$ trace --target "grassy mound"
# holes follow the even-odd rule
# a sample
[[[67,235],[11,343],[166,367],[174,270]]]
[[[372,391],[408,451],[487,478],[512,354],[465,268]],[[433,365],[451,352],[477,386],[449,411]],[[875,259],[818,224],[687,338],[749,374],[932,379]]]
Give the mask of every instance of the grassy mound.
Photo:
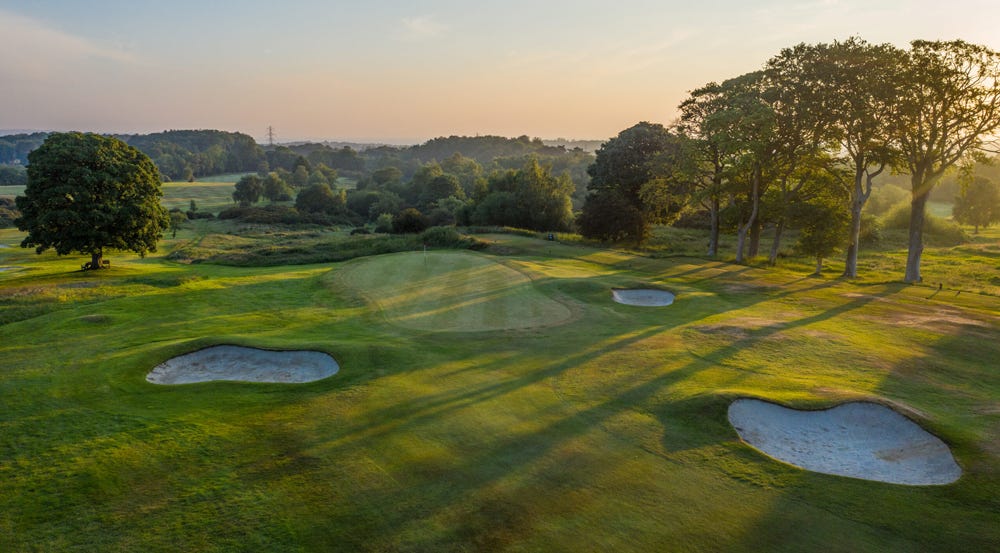
[[[375,257],[354,264],[337,275],[343,283],[353,288],[377,305],[389,321],[408,328],[439,331],[480,331],[530,328],[558,324],[569,319],[572,313],[566,306],[542,294],[526,275],[483,256],[468,253],[435,251],[423,253],[415,252]]]

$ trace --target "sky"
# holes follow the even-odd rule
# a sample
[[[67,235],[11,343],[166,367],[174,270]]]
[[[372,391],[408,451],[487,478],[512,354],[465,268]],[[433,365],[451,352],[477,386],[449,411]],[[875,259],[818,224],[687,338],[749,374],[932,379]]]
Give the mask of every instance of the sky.
[[[913,39],[962,39],[1000,50],[1000,2],[993,0],[648,0],[546,0],[493,2],[445,1],[268,0],[216,1],[0,0],[0,32],[6,46],[0,50],[0,129],[71,130],[117,133],[145,133],[173,129],[215,129],[244,132],[262,142],[270,125],[279,141],[310,140],[416,143],[438,136],[479,134],[603,140],[642,120],[667,124],[677,117],[676,107],[692,89],[761,68],[769,57],[794,44],[828,42],[853,36],[905,46]]]

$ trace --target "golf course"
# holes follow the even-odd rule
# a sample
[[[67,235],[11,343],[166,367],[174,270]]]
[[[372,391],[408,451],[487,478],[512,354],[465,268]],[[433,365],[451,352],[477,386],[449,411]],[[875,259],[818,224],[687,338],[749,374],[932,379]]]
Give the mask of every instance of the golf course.
[[[79,271],[83,258],[18,248],[23,233],[0,229],[0,551],[991,551],[1000,542],[1000,297],[932,282],[934,263],[952,258],[928,248],[929,282],[915,286],[879,277],[856,281],[810,276],[802,265],[768,268],[681,256],[657,256],[510,234],[479,235],[486,247],[477,251],[428,250],[359,257],[341,262],[257,267],[171,261],[170,252],[200,239],[195,226],[162,241],[159,251],[144,258],[115,252],[109,270]],[[945,443],[960,471],[947,484],[907,485],[810,471],[768,456],[743,440],[726,415],[740,398],[816,412],[857,401],[887,407]],[[318,352],[336,361],[332,376],[299,383],[222,380],[177,384],[152,383],[147,377],[161,363],[214,346],[238,346],[274,352]],[[657,307],[617,303],[613,290],[669,290],[673,303]],[[997,264],[997,252],[987,245],[977,249],[977,263]]]

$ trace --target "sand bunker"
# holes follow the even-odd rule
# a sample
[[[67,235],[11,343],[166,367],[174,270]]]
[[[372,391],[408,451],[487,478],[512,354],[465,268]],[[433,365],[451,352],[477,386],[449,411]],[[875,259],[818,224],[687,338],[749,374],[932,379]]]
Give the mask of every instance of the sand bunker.
[[[653,289],[617,289],[612,291],[614,301],[622,304],[638,306],[654,307],[671,305],[674,301],[675,295],[668,291]]]
[[[299,383],[315,381],[328,377],[338,372],[339,366],[333,358],[325,353],[313,351],[272,351],[238,346],[222,345],[207,348],[173,358],[157,366],[147,375],[146,380],[156,384],[181,384],[222,380],[227,381],[282,383]]]
[[[864,402],[852,402],[821,411],[800,411],[759,400],[739,399],[730,405],[728,418],[743,440],[769,456],[810,471],[897,484],[918,485],[939,485],[954,482],[960,477],[961,471],[946,444],[909,419],[885,406]]]

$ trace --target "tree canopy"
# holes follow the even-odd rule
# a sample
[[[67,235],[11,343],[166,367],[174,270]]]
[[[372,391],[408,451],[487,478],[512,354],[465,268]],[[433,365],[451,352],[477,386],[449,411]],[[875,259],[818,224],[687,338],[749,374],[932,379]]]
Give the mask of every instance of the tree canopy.
[[[100,268],[105,249],[133,251],[142,255],[156,250],[157,242],[169,224],[169,215],[161,203],[160,174],[149,157],[118,139],[89,133],[51,133],[43,144],[29,155],[28,180],[24,196],[17,197],[16,202],[22,215],[16,222],[18,229],[29,232],[21,243],[21,247],[35,247],[38,254],[52,247],[60,256],[76,252],[92,255],[90,268]]]
[[[985,47],[958,40],[954,41],[914,41],[909,52],[895,121],[901,167],[910,175],[912,193],[908,256],[904,281],[920,282],[920,264],[923,247],[923,227],[926,203],[930,192],[946,171],[980,148],[985,137],[1000,128],[1000,54]]]
[[[581,234],[590,238],[609,239],[629,238],[638,242],[645,238],[649,224],[663,216],[677,190],[671,190],[672,181],[666,177],[671,171],[668,167],[670,158],[680,150],[680,143],[677,137],[660,124],[641,122],[625,130],[607,142],[597,151],[595,161],[588,169],[591,179],[588,189],[592,192],[585,201],[579,224]],[[621,212],[608,212],[609,206],[631,204],[630,217],[625,217]],[[636,213],[640,219],[633,219]]]
[[[246,175],[237,182],[234,187],[234,191],[232,194],[233,200],[241,206],[246,207],[258,202],[264,191],[264,185],[262,179],[256,175]]]
[[[953,217],[958,222],[974,226],[974,232],[978,234],[980,227],[988,227],[992,224],[1000,221],[1000,187],[993,181],[984,177],[976,176],[963,179],[961,193],[955,197],[955,203],[953,209]]]

